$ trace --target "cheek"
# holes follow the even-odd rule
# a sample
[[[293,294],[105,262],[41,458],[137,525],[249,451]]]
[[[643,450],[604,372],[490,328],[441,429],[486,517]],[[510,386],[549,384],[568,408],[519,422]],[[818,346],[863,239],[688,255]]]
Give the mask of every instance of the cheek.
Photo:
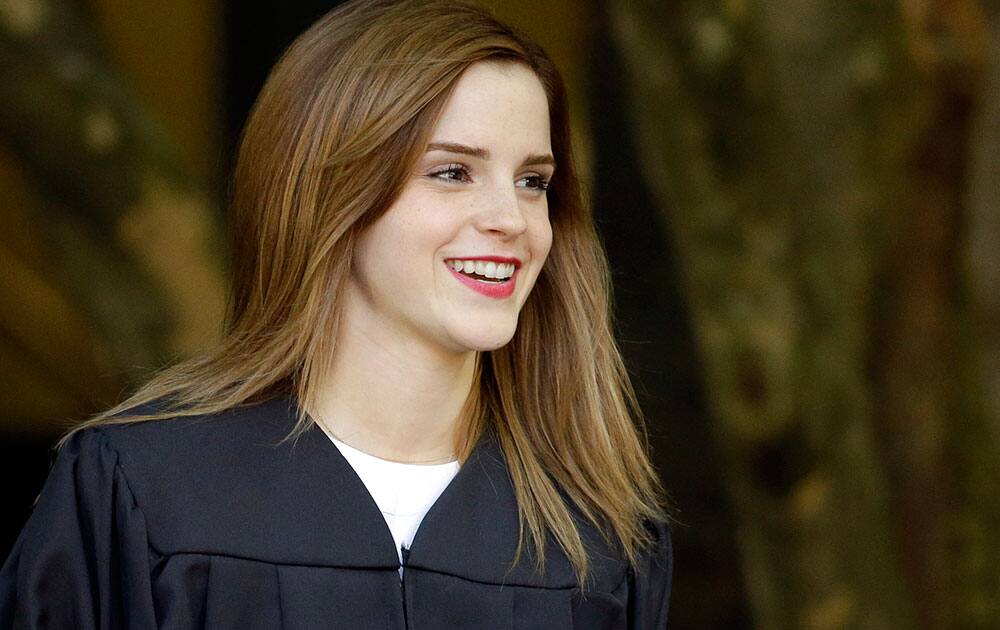
[[[551,248],[553,237],[552,227],[547,214],[538,219],[538,223],[533,231],[532,244],[533,255],[540,260],[544,260],[547,256]]]
[[[427,250],[436,233],[434,226],[428,223],[428,215],[417,206],[385,216],[385,220],[372,235],[367,253],[384,264],[389,264],[394,262],[396,266],[416,263],[418,255],[426,257]]]
[[[394,285],[399,284],[405,286],[409,284],[406,280],[408,261],[412,261],[414,254],[412,243],[407,237],[413,232],[408,228],[406,220],[397,212],[384,215],[362,235],[356,246],[352,268],[354,276],[359,283],[373,293],[395,292]]]

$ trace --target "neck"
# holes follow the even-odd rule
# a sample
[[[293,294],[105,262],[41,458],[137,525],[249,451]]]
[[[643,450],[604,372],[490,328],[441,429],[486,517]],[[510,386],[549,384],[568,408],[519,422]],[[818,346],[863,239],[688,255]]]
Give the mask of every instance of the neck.
[[[472,388],[477,353],[472,351],[460,353],[449,352],[408,335],[381,321],[352,317],[345,311],[333,356],[317,397],[317,408],[309,413],[333,436],[359,450],[383,459],[411,463],[439,463],[455,459],[455,446],[463,408]]]

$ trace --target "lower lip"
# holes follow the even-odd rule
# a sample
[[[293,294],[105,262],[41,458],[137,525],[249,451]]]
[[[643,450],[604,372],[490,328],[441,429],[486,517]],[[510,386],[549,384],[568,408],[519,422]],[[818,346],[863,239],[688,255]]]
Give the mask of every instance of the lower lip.
[[[486,296],[493,298],[504,298],[510,296],[514,292],[515,284],[519,269],[515,269],[514,273],[508,281],[501,283],[488,283],[479,281],[454,270],[451,266],[446,263],[446,267],[453,276],[470,288]]]

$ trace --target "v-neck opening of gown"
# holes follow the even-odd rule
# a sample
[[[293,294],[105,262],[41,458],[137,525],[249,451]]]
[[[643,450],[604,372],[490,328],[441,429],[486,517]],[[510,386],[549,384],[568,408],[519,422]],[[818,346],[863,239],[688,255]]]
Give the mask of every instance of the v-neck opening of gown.
[[[306,412],[307,416],[313,424],[311,428],[318,440],[323,444],[322,449],[330,453],[334,462],[348,470],[348,476],[356,485],[356,491],[366,498],[372,520],[381,524],[382,537],[386,544],[394,547],[393,554],[402,567],[401,550],[396,546],[393,532],[382,513],[380,506],[357,471],[333,441],[332,437],[318,421]],[[424,537],[426,528],[424,525],[432,515],[437,512],[450,493],[454,492],[461,479],[471,473],[467,470],[474,459],[477,451],[481,449],[488,438],[485,430],[479,437],[475,446],[466,461],[459,466],[457,471],[426,510],[407,550],[408,556],[412,557],[413,550],[421,548],[420,542]],[[293,393],[291,397],[292,404],[297,407],[299,402]]]
[[[386,460],[361,451],[332,436],[328,435],[362,481],[378,507],[385,523],[391,534],[400,564],[399,573],[402,579],[410,548],[426,514],[459,470],[458,460],[442,464],[430,465],[410,464]]]
[[[460,467],[457,460],[432,465],[411,464],[383,459],[360,450],[329,434],[331,439],[358,474],[383,514],[399,517],[409,517],[425,514],[457,473]]]

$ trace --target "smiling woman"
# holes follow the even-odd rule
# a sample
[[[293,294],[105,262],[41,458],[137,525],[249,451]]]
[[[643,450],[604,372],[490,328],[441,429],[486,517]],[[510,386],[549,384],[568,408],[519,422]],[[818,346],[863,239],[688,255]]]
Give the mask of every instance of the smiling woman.
[[[289,47],[270,74],[243,132],[232,185],[233,291],[222,345],[161,372],[131,397],[68,433],[35,510],[0,574],[0,625],[20,627],[403,628],[661,628],[666,626],[672,559],[662,488],[651,465],[637,404],[612,335],[607,263],[575,176],[562,80],[542,49],[477,6],[457,1],[352,1],[324,16]]]

